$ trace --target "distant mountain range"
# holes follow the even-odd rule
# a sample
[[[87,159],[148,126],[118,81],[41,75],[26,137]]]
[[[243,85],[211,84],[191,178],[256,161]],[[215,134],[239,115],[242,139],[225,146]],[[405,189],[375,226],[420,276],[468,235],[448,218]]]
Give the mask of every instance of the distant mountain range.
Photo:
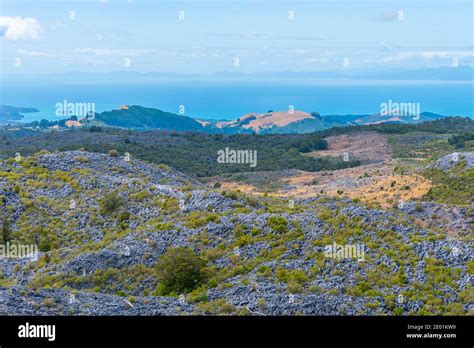
[[[197,119],[187,116],[174,114],[157,109],[134,105],[122,107],[122,108],[97,114],[94,121],[104,126],[143,130],[157,129],[173,131],[200,131],[210,133],[223,133],[227,134],[244,133],[272,134],[293,133],[307,133],[336,127],[358,125],[364,125],[384,123],[411,124],[434,120],[445,116],[432,113],[424,112],[417,116],[383,115],[379,114],[363,115],[332,115],[322,116],[315,112],[311,113],[297,110],[287,111],[274,111],[270,110],[266,113],[249,113],[235,120],[230,121],[220,120],[205,120]]]
[[[200,80],[233,80],[248,79],[277,80],[281,79],[300,80],[372,80],[391,80],[398,81],[402,80],[413,81],[472,81],[474,74],[474,66],[461,65],[454,67],[433,67],[420,69],[381,69],[377,70],[359,69],[324,71],[295,71],[291,70],[253,73],[246,73],[227,71],[209,74],[184,74],[161,72],[150,72],[144,73],[133,71],[118,71],[99,73],[81,71],[52,74],[23,75],[19,74],[1,76],[4,81],[26,81],[31,84],[55,81],[74,81],[78,83],[99,83],[103,84],[118,83],[127,83],[132,80],[136,82],[166,81],[171,80],[181,81]]]
[[[310,113],[298,110],[278,111],[269,110],[265,113],[248,113],[234,120],[206,120],[136,105],[130,106],[125,105],[117,109],[96,114],[94,120],[82,119],[81,123],[87,126],[96,125],[106,127],[112,127],[135,130],[199,131],[200,132],[222,134],[254,133],[259,134],[276,134],[309,133],[335,127],[356,126],[384,123],[403,124],[414,124],[439,119],[445,116],[428,112],[423,112],[416,116],[402,116],[392,113],[387,115],[377,114],[353,115],[321,115],[316,112]],[[35,109],[24,107],[0,106],[0,125],[15,123],[23,118],[22,113],[39,112]]]

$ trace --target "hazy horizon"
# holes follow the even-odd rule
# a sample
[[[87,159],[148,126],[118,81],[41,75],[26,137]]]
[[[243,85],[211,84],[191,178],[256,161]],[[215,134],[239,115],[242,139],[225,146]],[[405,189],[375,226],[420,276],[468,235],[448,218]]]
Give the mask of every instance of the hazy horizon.
[[[93,0],[87,1],[58,1],[6,0],[1,3],[0,31],[2,51],[0,65],[2,74],[62,73],[76,71],[99,72],[121,71],[156,72],[187,74],[209,74],[223,72],[253,73],[295,71],[349,72],[355,70],[416,69],[473,65],[473,47],[471,19],[472,2],[468,0],[452,0],[447,7],[445,1],[381,1],[365,0],[356,2],[348,0],[330,1],[260,1],[240,0],[222,3],[210,0],[184,1]]]

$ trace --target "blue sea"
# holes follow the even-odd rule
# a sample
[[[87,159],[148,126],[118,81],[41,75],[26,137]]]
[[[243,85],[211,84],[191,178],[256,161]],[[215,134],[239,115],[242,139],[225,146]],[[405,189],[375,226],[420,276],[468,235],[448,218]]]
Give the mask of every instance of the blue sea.
[[[275,82],[213,82],[203,81],[103,84],[57,84],[53,81],[49,84],[24,85],[20,83],[13,83],[2,87],[0,104],[20,107],[33,107],[39,109],[38,113],[25,114],[24,122],[45,118],[51,120],[58,119],[55,113],[57,103],[69,102],[76,103],[95,103],[96,112],[116,109],[121,105],[138,105],[155,108],[179,114],[180,106],[184,106],[184,115],[207,119],[234,119],[250,112],[265,112],[269,110],[287,110],[291,104],[295,109],[309,112],[316,111],[323,115],[371,114],[380,112],[380,104],[390,101],[401,103],[420,103],[421,112],[427,111],[445,115],[459,115],[473,117],[474,86],[472,82],[382,82],[320,81],[316,83],[279,81]]]

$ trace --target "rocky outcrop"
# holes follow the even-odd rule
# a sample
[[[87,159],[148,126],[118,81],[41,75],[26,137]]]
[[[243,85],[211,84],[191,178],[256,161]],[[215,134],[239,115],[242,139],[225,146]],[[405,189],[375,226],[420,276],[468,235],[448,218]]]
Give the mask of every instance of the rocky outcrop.
[[[457,310],[467,313],[474,309],[472,304],[463,302],[463,293],[472,287],[468,264],[474,256],[472,238],[462,239],[449,238],[438,230],[440,226],[470,229],[473,221],[467,209],[424,203],[421,210],[408,201],[401,210],[385,211],[355,204],[351,200],[320,197],[296,201],[294,206],[269,200],[251,204],[241,195],[225,195],[205,188],[197,181],[174,170],[135,160],[79,151],[37,155],[24,168],[18,163],[0,165],[1,170],[17,173],[16,181],[2,180],[0,188],[4,211],[10,212],[14,239],[29,240],[31,231],[37,231],[40,243],[45,234],[53,240],[60,240],[53,248],[44,247],[37,260],[0,258],[0,313],[10,315],[173,315],[237,313],[251,315],[339,315],[414,314],[427,309],[421,288],[429,286],[444,306],[456,305]],[[216,274],[203,290],[202,298],[197,300],[191,296],[159,296],[155,291],[158,284],[153,270],[163,254],[172,247],[187,247],[206,257],[208,268]],[[107,215],[99,211],[99,201],[107,192],[117,191],[130,215],[121,220],[115,215]],[[326,245],[336,243],[346,245],[364,245],[363,261],[350,257],[336,259],[325,256]],[[440,215],[437,229],[412,222],[434,214]],[[72,198],[77,206],[69,207]],[[14,191],[19,184],[20,194]]]
[[[474,152],[457,152],[445,156],[437,160],[432,166],[439,169],[444,170],[448,170],[453,168],[457,164],[461,162],[465,162],[465,166],[464,168],[468,169],[474,167]]]

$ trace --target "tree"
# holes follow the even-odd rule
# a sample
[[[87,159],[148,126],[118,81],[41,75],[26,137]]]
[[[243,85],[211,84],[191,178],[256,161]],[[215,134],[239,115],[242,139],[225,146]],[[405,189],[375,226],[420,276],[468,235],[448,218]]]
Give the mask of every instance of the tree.
[[[168,249],[163,255],[162,255],[156,266],[157,272],[157,277],[160,283],[161,289],[163,294],[168,294],[172,292],[179,293],[184,293],[192,291],[194,289],[204,281],[205,277],[203,270],[205,266],[205,261],[196,253],[190,249],[182,247]]]
[[[2,233],[3,243],[5,244],[10,241],[11,231],[10,223],[8,219],[5,216],[2,220]]]
[[[41,119],[39,123],[40,128],[47,128],[49,125],[49,121],[45,119]]]
[[[309,141],[304,141],[299,148],[299,152],[303,153],[307,153],[311,152],[312,148],[312,147]]]
[[[92,125],[89,129],[90,132],[102,132],[102,128],[100,126]]]
[[[313,148],[316,150],[326,150],[328,148],[328,144],[326,140],[322,139],[316,139],[313,144]]]

